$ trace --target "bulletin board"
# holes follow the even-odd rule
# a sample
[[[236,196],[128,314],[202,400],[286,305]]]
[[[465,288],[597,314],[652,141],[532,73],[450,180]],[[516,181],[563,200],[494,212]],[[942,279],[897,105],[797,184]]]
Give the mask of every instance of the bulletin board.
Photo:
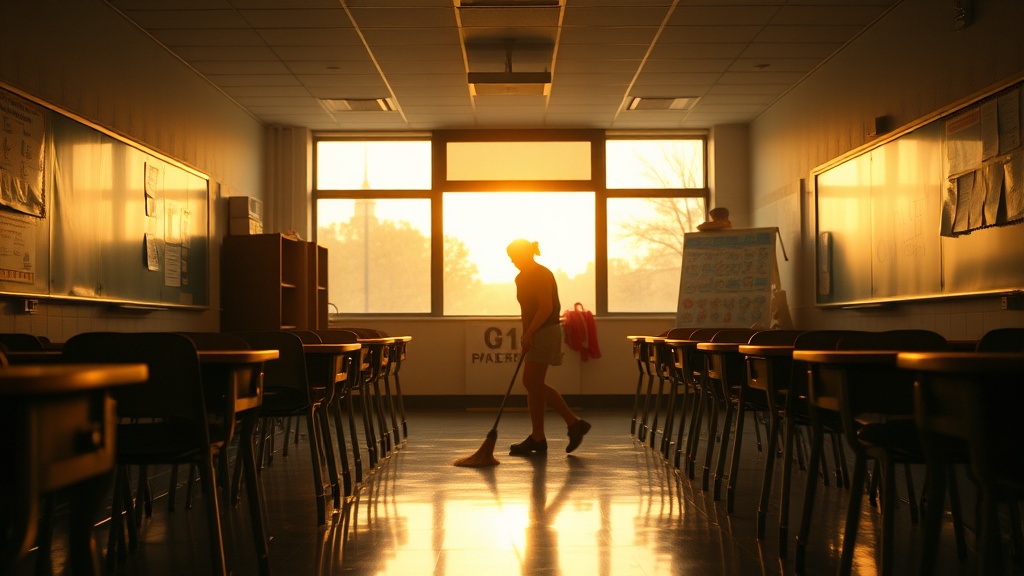
[[[198,171],[32,98],[0,87],[0,112],[3,122],[3,144],[9,152],[0,165],[0,295],[31,296],[108,302],[122,305],[161,308],[206,308],[209,304],[209,179]]]
[[[814,171],[817,225],[817,305],[871,305],[896,301],[1010,292],[1024,289],[1024,159],[1024,150],[1021,146],[1021,112],[1024,107],[1024,90],[1020,82],[1005,86],[925,122],[911,126],[883,142]]]
[[[685,234],[676,327],[748,328],[754,326],[769,327],[772,321],[772,289],[777,277],[776,244],[778,228],[729,229]]]

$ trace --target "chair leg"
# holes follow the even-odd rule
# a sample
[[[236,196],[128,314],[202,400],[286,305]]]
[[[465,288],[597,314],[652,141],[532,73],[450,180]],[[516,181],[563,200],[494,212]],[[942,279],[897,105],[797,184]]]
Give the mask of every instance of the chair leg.
[[[918,524],[920,517],[919,505],[916,496],[916,492],[913,481],[911,466],[909,463],[904,463],[904,469],[907,492],[912,524]]]
[[[648,432],[648,441],[649,447],[653,450],[655,447],[658,430],[660,406],[664,390],[665,379],[660,373],[657,377],[658,385],[656,394],[654,400],[651,425]]]
[[[354,402],[351,389],[347,395],[347,412],[349,424],[349,428],[353,450],[354,482],[355,485],[361,484],[363,480],[362,462],[358,439],[354,406]]]
[[[866,458],[859,454],[854,463],[853,483],[849,492],[849,498],[838,574],[847,575],[851,573],[853,553],[855,547],[864,489],[864,483],[866,472]]]
[[[176,504],[176,496],[178,476],[178,464],[173,464],[171,467],[168,488],[168,511],[171,512],[175,510]]]
[[[784,443],[782,457],[782,480],[780,500],[779,535],[778,549],[780,558],[785,558],[788,552],[788,530],[792,477],[792,471],[794,456],[794,450],[800,452],[795,442],[801,437],[798,433],[797,426],[793,421],[792,415],[788,415],[783,419],[784,433]]]
[[[341,395],[337,395],[335,399],[327,408],[330,415],[333,418],[340,459],[340,466],[342,486],[346,498],[353,495],[353,486],[347,444],[344,433],[344,427],[340,405],[342,401]]]
[[[806,549],[810,534],[810,527],[813,514],[813,507],[817,483],[812,476],[819,470],[824,440],[821,425],[815,425],[811,440],[811,451],[808,466],[809,473],[805,487],[804,501],[801,522],[796,540],[795,572],[799,575],[806,574]]]
[[[316,428],[316,416],[314,407],[310,407],[305,416],[307,424],[307,432],[309,439],[309,446],[313,475],[314,491],[316,502],[317,523],[322,526],[326,524],[326,500],[325,489],[322,474],[323,474],[322,463],[320,459],[320,449],[319,434]]]
[[[52,556],[51,558],[55,509],[55,497],[52,493],[42,497],[43,504],[37,529],[36,543],[37,549],[35,571],[36,576],[46,576],[52,574]],[[96,502],[102,496],[98,494],[92,501]],[[98,576],[98,571],[94,573]]]
[[[778,415],[776,410],[768,416],[768,442],[765,466],[763,472],[761,489],[756,520],[757,524],[756,538],[763,541],[766,532],[767,510],[769,506],[771,490],[773,480],[781,418]]]
[[[227,568],[225,559],[224,548],[216,483],[216,472],[213,455],[208,452],[203,458],[200,464],[200,473],[205,494],[209,535],[211,550],[211,568],[214,575],[228,576]]]
[[[255,430],[257,426],[258,417],[246,417],[243,422],[241,431],[239,435],[238,454],[236,461],[236,470],[244,470],[246,492],[253,538],[260,572],[260,576],[270,576],[269,552],[266,531],[266,514],[261,481],[257,475],[257,463],[255,451]],[[236,498],[238,493],[237,488],[234,492]]]
[[[716,395],[713,392],[708,394],[710,415],[709,424],[709,430],[705,454],[705,459],[701,483],[703,492],[709,490],[709,481],[714,452],[715,445],[718,439],[718,417],[720,409]]]
[[[895,507],[896,496],[895,477],[895,466],[887,457],[882,465],[884,475],[881,481],[883,485],[881,518],[882,522],[880,554],[881,554],[881,565],[880,576],[889,576],[893,575],[894,558],[895,554],[894,547]]]
[[[922,551],[919,572],[920,576],[929,576],[935,572],[944,508],[947,475],[943,469],[942,463],[929,456],[926,475],[927,481],[925,490],[926,496],[926,505],[923,509],[924,522],[922,528]],[[948,470],[952,471],[951,465]]]
[[[734,510],[735,500],[735,491],[739,468],[741,451],[744,420],[746,409],[741,399],[737,407],[736,428],[732,445],[732,458],[730,471],[728,476],[727,495],[726,493],[727,512],[731,514]],[[755,418],[754,427],[757,430],[756,416]]]
[[[965,563],[967,559],[967,548],[963,522],[962,511],[955,466],[947,465],[945,479],[947,480],[947,484],[950,501],[950,507],[952,518],[954,531],[954,535],[957,551],[958,559],[961,564]]]
[[[334,509],[339,509],[341,506],[340,483],[340,476],[336,459],[334,445],[330,429],[330,422],[328,416],[328,408],[326,404],[320,404],[315,408],[316,422],[319,427],[319,442],[327,467],[329,484],[331,488],[331,493]]]
[[[715,501],[721,500],[721,490],[724,479],[725,471],[725,466],[731,441],[730,439],[732,430],[733,422],[736,416],[737,409],[727,396],[724,400],[725,408],[725,417],[722,429],[717,459],[715,466],[715,475],[713,487],[713,496]]]
[[[632,415],[630,429],[630,436],[636,438],[638,433],[638,423],[640,412],[642,392],[642,386],[644,378],[642,363],[638,360],[637,362],[639,373],[637,381]]]

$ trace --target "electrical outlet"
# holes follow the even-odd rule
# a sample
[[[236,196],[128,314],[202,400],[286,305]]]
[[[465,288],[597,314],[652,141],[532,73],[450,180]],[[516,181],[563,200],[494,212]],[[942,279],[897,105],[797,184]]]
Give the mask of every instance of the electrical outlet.
[[[24,311],[29,314],[33,314],[38,313],[39,301],[34,299],[26,299],[24,302]]]

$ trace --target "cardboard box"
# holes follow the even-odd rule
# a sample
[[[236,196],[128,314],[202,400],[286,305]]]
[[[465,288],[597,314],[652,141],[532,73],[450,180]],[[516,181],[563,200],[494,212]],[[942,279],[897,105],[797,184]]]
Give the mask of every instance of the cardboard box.
[[[241,218],[233,217],[229,219],[229,235],[242,235],[263,234],[263,223],[247,217]]]
[[[261,201],[250,197],[242,196],[238,197],[227,197],[229,218],[234,219],[244,218],[253,220],[262,223],[263,219],[263,205]]]

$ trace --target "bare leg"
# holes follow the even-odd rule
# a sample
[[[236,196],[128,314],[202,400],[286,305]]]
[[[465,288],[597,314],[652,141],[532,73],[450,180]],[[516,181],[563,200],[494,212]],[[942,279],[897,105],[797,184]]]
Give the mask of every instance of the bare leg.
[[[548,364],[526,361],[524,365],[523,378],[523,384],[527,392],[527,398],[532,426],[531,436],[536,440],[545,439],[544,422],[544,415],[546,406],[551,406],[565,421],[568,426],[574,423],[579,419],[569,407],[560,393],[555,389],[545,383],[546,372],[548,368]]]

